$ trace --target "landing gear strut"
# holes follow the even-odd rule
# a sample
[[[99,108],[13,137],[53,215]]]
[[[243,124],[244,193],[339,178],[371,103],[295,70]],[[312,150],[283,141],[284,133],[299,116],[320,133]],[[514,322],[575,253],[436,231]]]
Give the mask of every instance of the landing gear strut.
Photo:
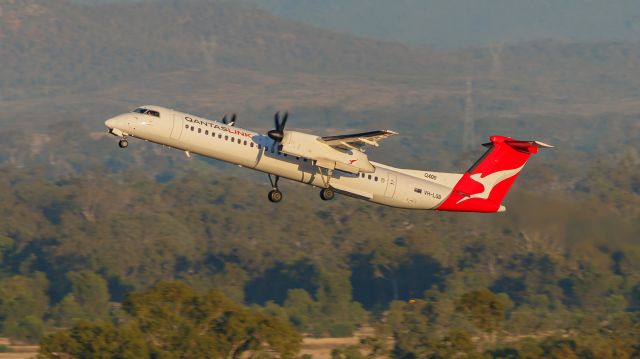
[[[275,179],[273,179],[271,174],[269,174],[268,177],[273,189],[268,193],[268,197],[269,201],[273,203],[277,203],[281,201],[283,197],[283,193],[279,191],[278,186],[278,182],[280,178],[279,176],[275,176],[274,175]]]
[[[119,142],[118,144],[120,148],[127,148],[128,146],[128,142],[126,138],[122,138]]]
[[[328,188],[325,188],[320,191],[320,196],[322,200],[328,201],[333,199],[335,195],[335,193],[332,189]]]

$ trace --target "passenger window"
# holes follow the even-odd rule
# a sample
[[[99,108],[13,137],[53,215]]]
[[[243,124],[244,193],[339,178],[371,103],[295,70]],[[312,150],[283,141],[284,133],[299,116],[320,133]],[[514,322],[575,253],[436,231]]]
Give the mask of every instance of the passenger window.
[[[205,135],[208,135],[209,133],[209,131],[207,130],[205,130]]]
[[[225,135],[225,141],[227,141],[229,137],[228,135]]]
[[[251,149],[252,148],[254,147],[254,143],[252,141],[250,144]]]
[[[221,139],[222,138],[222,134],[218,134],[218,138]]]
[[[200,128],[198,128],[198,133],[201,133],[202,131],[202,129]]]
[[[371,180],[372,179],[372,175],[368,175],[368,179]]]
[[[186,127],[184,128],[187,128],[188,130],[189,126],[188,124],[184,126]]]
[[[191,126],[191,131],[194,131],[194,126]]]
[[[246,146],[248,142],[245,140],[244,143],[245,147]]]
[[[422,193],[422,189],[418,188],[414,188],[414,192],[416,193],[420,193],[420,194]]]
[[[376,176],[374,180],[375,180],[376,183],[378,181],[378,177]]]
[[[234,143],[235,141],[235,137],[231,137],[231,142]]]

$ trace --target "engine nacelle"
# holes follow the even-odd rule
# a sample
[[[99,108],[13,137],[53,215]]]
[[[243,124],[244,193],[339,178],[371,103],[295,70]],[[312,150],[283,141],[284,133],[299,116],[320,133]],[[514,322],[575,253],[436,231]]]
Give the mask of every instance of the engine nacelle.
[[[370,163],[366,154],[358,150],[354,149],[349,150],[337,149],[320,141],[318,136],[294,131],[285,131],[282,143],[282,152],[292,155],[310,159],[316,161],[316,165],[324,168],[335,169],[351,173],[367,172],[368,173],[376,171]]]

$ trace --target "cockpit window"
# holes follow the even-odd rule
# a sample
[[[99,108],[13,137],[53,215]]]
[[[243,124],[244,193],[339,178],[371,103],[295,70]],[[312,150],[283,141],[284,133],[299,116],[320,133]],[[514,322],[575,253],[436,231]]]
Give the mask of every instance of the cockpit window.
[[[160,117],[160,113],[157,111],[147,109],[143,108],[138,108],[134,110],[131,112],[137,113],[144,114],[156,117]]]

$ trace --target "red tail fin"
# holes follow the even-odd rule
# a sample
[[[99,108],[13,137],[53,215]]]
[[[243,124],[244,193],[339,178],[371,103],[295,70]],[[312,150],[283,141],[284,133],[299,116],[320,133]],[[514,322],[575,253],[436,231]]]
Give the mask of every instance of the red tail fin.
[[[543,143],[534,141],[522,141],[500,136],[492,136],[489,143],[484,145],[490,148],[462,177],[453,189],[452,194],[436,209],[446,211],[485,212],[496,212],[505,210],[500,204],[526,163],[530,155],[538,152],[538,148],[553,147]]]

